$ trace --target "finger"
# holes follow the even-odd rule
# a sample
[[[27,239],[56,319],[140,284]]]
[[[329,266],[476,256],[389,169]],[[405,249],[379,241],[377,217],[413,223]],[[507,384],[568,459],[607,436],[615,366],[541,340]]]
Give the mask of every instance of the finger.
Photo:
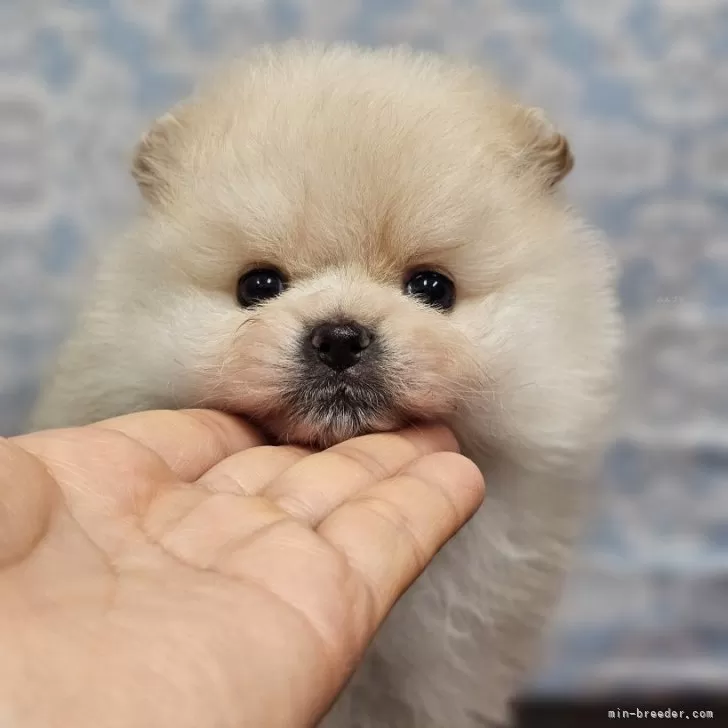
[[[272,446],[268,445],[251,448],[227,458],[213,467],[197,480],[196,484],[212,492],[234,493],[240,495],[252,495],[261,491],[284,472],[296,464],[305,457],[311,454],[310,450],[292,446]]]
[[[325,451],[306,457],[282,473],[261,493],[283,510],[312,526],[316,526],[343,502],[354,494],[379,481],[393,476],[410,463],[426,454],[441,451],[456,451],[459,445],[450,431],[439,425],[416,430],[368,435],[344,442]]]
[[[37,544],[48,529],[54,505],[58,502],[58,487],[40,461],[17,445],[0,437],[0,569],[18,562],[27,556]]]
[[[252,426],[240,418],[213,410],[191,409],[178,411],[160,410],[131,414],[103,421],[92,426],[119,431],[157,453],[178,478],[187,482],[195,481],[215,465],[231,455],[264,443],[262,435]]]
[[[419,459],[394,478],[376,484],[346,502],[329,516],[318,528],[318,533],[344,554],[352,567],[361,577],[369,590],[373,612],[370,617],[377,626],[399,597],[421,572],[442,546],[465,524],[482,502],[484,491],[483,477],[475,464],[461,455],[450,453],[436,453]]]

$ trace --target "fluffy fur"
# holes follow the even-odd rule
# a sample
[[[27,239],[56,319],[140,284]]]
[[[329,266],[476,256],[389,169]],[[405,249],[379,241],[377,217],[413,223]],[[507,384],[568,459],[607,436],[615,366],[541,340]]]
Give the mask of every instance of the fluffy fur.
[[[228,69],[193,98],[158,121],[139,145],[133,169],[147,204],[132,230],[104,258],[88,305],[39,404],[33,423],[36,428],[75,425],[139,409],[205,406],[245,413],[280,438],[325,445],[361,433],[431,419],[447,421],[486,476],[489,491],[484,507],[446,547],[393,610],[362,665],[326,719],[325,728],[469,728],[500,725],[507,720],[507,705],[535,658],[539,635],[558,595],[591,480],[605,442],[620,335],[613,293],[613,263],[604,246],[565,205],[558,184],[573,165],[568,143],[540,114],[511,100],[479,69],[408,51],[293,45],[260,51]],[[355,412],[331,396],[306,387],[300,340],[315,322],[344,318],[358,321],[376,332],[380,344],[378,373],[368,390],[375,406]],[[442,313],[402,294],[404,276],[421,265],[448,273],[458,287],[455,309]],[[240,308],[234,287],[242,272],[262,264],[280,267],[292,284],[281,296],[254,309]]]

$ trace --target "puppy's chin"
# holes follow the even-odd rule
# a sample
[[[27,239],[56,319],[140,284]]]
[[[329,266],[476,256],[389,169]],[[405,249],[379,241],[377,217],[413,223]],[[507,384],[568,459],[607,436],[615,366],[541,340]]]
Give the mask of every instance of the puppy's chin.
[[[340,391],[330,393],[313,401],[309,392],[307,397],[291,401],[291,394],[283,395],[282,400],[283,404],[272,413],[255,418],[258,424],[273,441],[282,444],[298,444],[317,449],[325,449],[351,438],[367,434],[397,430],[410,423],[393,410],[375,409],[364,404],[351,397],[343,387]]]
[[[363,420],[355,414],[341,414],[318,420],[313,417],[308,417],[303,420],[296,420],[287,415],[282,414],[263,417],[252,418],[255,424],[261,428],[273,444],[295,444],[318,450],[322,450],[352,438],[362,435],[399,429],[402,425],[393,419],[388,422],[381,420],[377,422]]]

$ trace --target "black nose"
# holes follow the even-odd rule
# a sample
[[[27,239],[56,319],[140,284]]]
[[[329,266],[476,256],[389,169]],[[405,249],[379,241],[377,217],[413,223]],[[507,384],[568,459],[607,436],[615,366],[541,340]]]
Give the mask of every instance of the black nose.
[[[362,353],[371,344],[372,336],[368,330],[354,322],[350,323],[325,323],[314,328],[310,337],[310,343],[318,358],[325,364],[332,369],[341,371],[352,367],[360,360]]]

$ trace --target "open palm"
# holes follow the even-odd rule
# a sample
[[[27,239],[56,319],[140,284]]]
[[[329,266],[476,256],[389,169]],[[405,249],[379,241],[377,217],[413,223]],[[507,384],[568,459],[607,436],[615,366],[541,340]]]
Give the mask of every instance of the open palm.
[[[254,430],[234,417],[206,411],[140,413],[83,428],[37,433],[1,442],[0,449],[0,722],[28,726],[85,726],[284,728],[315,725],[342,687],[388,610],[440,547],[479,506],[483,480],[474,465],[457,453],[453,437],[443,428],[364,436],[315,455],[301,448],[264,446]]]

